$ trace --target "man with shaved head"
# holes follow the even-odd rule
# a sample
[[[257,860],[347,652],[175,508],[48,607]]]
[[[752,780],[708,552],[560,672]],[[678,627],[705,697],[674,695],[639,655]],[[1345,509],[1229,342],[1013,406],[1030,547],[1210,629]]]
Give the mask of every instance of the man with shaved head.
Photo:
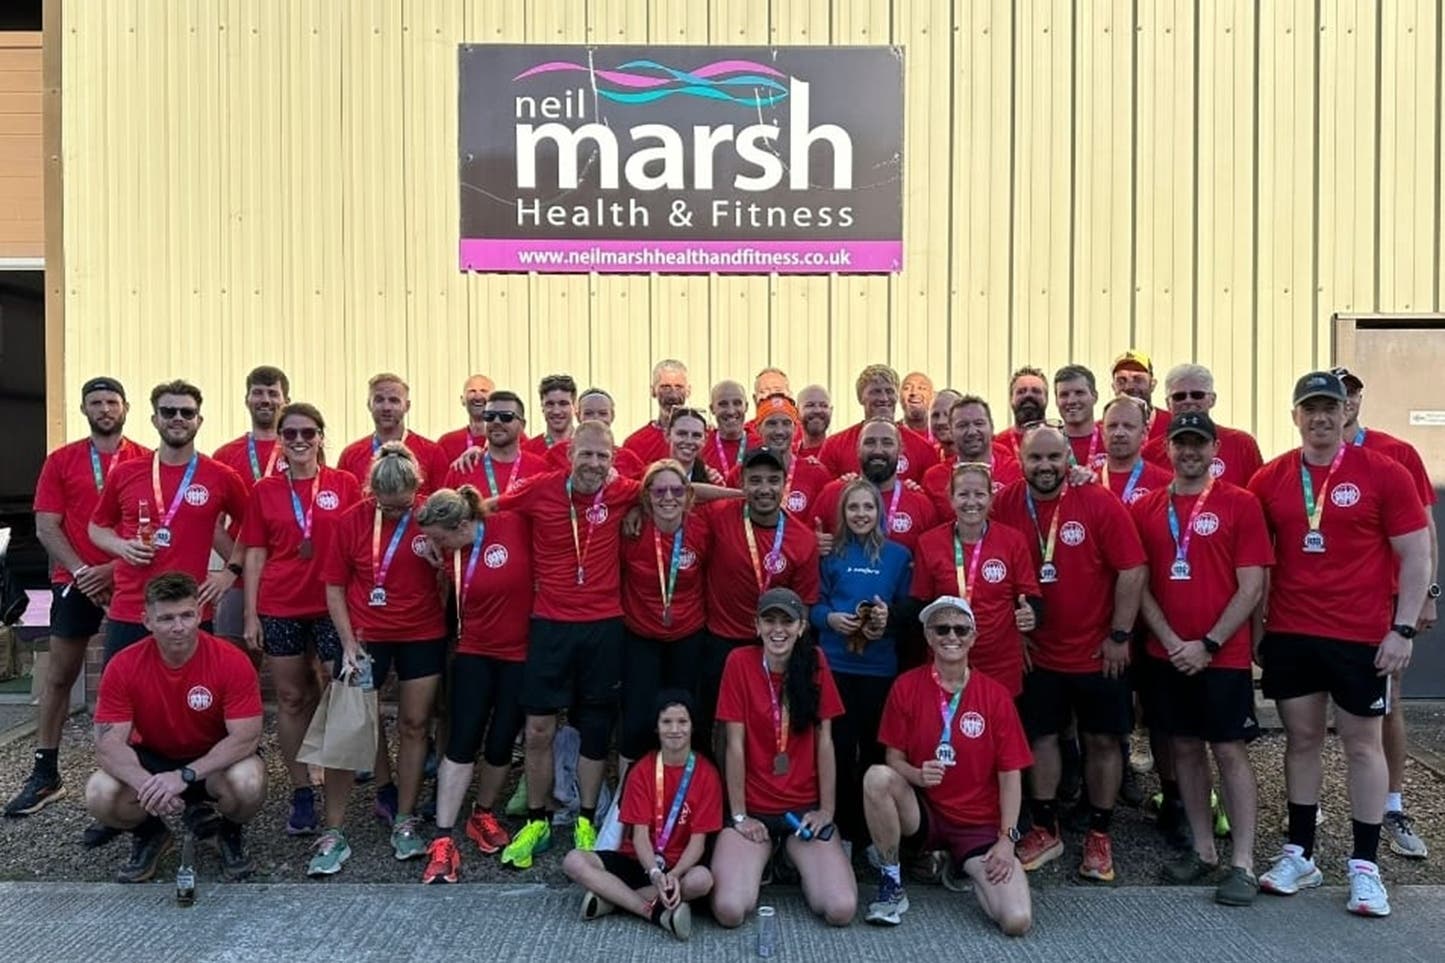
[[[467,425],[446,433],[436,440],[448,463],[452,462],[470,448],[485,448],[487,443],[486,425],[483,418],[488,398],[495,389],[494,380],[483,374],[474,374],[466,379],[461,391],[460,402],[468,417]]]
[[[747,397],[743,386],[736,381],[725,380],[713,385],[709,407],[716,425],[707,433],[702,453],[704,463],[725,478],[733,467],[740,465],[745,457],[748,446],[746,427]]]
[[[687,366],[678,359],[665,359],[656,363],[652,369],[650,394],[657,404],[657,418],[645,424],[626,438],[621,447],[633,453],[645,465],[669,456],[668,427],[673,410],[686,404],[690,394]]]
[[[797,447],[799,454],[818,457],[827,438],[833,412],[831,398],[827,390],[821,386],[816,384],[807,386],[799,392],[797,403],[802,421]]]
[[[865,424],[873,419],[882,418],[893,421],[896,416],[900,390],[900,382],[896,371],[887,365],[875,364],[863,368],[855,382],[856,397],[863,410],[863,420],[828,439],[818,457],[835,477],[862,473],[859,458],[859,437]],[[897,474],[903,479],[918,482],[928,468],[938,460],[937,453],[926,437],[909,431],[904,432],[898,458]]]

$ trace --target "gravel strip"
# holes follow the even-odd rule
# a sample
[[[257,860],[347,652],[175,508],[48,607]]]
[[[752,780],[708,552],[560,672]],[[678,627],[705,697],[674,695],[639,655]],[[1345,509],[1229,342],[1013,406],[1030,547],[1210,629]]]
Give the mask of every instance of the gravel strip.
[[[78,840],[89,820],[81,805],[84,782],[94,764],[88,715],[77,715],[67,723],[60,758],[68,797],[30,818],[0,820],[0,881],[56,880],[109,881],[125,858],[130,845],[123,838],[98,851],[83,850]],[[265,752],[271,779],[268,804],[247,832],[248,847],[259,867],[256,882],[294,882],[304,879],[312,840],[286,837],[283,831],[289,800],[289,786],[274,739],[274,725],[268,725]],[[1445,884],[1445,781],[1411,759],[1407,772],[1406,801],[1420,832],[1437,851],[1428,861],[1406,860],[1381,847],[1382,869],[1389,884]],[[388,834],[371,815],[374,785],[356,788],[348,812],[348,835],[354,855],[336,879],[347,882],[405,883],[418,881],[424,861],[399,862],[392,857]],[[1113,830],[1117,885],[1148,885],[1157,882],[1160,868],[1173,854],[1140,811],[1122,806],[1115,816]],[[1326,747],[1324,804],[1326,819],[1319,832],[1318,853],[1328,884],[1344,883],[1344,861],[1351,845],[1343,761],[1337,741],[1331,738]],[[1261,830],[1255,856],[1256,872],[1263,871],[1278,850],[1284,813],[1283,735],[1275,733],[1256,740],[1251,751],[1260,785]],[[537,857],[532,870],[518,873],[471,849],[464,852],[463,881],[566,883],[560,863],[571,841],[569,828],[554,829],[554,849]],[[0,749],[0,798],[10,798],[29,773],[32,741],[24,738]],[[1095,885],[1076,878],[1080,834],[1065,831],[1066,855],[1031,875],[1034,886]],[[204,879],[218,878],[220,866],[207,854],[198,869]],[[162,875],[174,873],[174,856],[162,863]],[[859,877],[871,889],[873,876],[865,870]],[[1144,780],[1153,789],[1153,776]]]

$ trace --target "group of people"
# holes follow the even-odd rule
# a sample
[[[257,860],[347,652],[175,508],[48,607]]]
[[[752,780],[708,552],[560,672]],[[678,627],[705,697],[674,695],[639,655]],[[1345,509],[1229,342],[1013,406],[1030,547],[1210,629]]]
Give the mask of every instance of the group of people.
[[[834,433],[832,399],[817,385],[793,392],[782,370],[712,386],[708,411],[692,407],[686,366],[668,359],[652,370],[656,417],[618,443],[611,395],[553,374],[538,385],[542,430],[528,435],[527,400],[477,374],[462,386],[467,425],[432,442],[405,427],[410,388],[397,374],[376,374],[367,386],[374,431],[328,458],[325,419],[271,366],[245,379],[251,430],[208,457],[197,452],[202,392],[179,380],[151,392],[154,451],[123,434],[130,403],[116,378],[94,377],[80,391],[91,433],[49,455],[36,490],[37,533],[54,561],[51,656],[33,772],[5,814],[30,815],[64,794],[57,763],[60,728],[88,640],[104,627],[105,662],[94,719],[99,770],[86,786],[90,845],[129,831],[133,849],[118,878],[148,880],[173,842],[166,816],[217,842],[229,878],[251,872],[241,830],[266,799],[257,663],[268,662],[277,704],[277,738],[292,782],[286,833],[318,836],[308,874],[335,875],[352,853],[344,821],[357,773],[326,768],[322,812],[299,751],[325,684],[398,681],[397,751],[377,745],[374,813],[389,826],[396,859],[424,859],[423,882],[455,882],[470,848],[522,870],[552,845],[553,752],[560,714],[580,733],[577,814],[564,870],[585,888],[584,918],[624,908],[686,939],[692,901],[705,898],[722,926],[740,925],[774,870],[796,871],[810,907],[831,925],[857,915],[854,845],[880,873],[868,921],[897,925],[908,908],[901,866],[915,854],[942,853],[945,879],[967,877],[985,914],[1011,935],[1030,928],[1029,873],[1063,854],[1058,791],[1072,766],[1085,785],[1079,875],[1114,879],[1111,828],[1137,705],[1148,728],[1161,787],[1159,813],[1188,845],[1164,872],[1175,883],[1211,881],[1227,906],[1320,884],[1314,841],[1328,701],[1350,766],[1350,912],[1389,914],[1377,856],[1383,832],[1400,855],[1426,856],[1403,805],[1403,723],[1392,702],[1416,632],[1436,621],[1434,489],[1411,446],[1358,423],[1363,382],[1344,368],[1305,374],[1292,396],[1302,445],[1265,464],[1249,434],[1213,423],[1214,378],[1199,364],[1167,373],[1161,408],[1151,359],[1133,350],[1116,360],[1106,405],[1089,368],[1019,369],[1009,381],[1010,424],[997,433],[988,401],[870,364],[855,382],[861,420]],[[1288,841],[1270,870],[1255,876],[1256,785],[1246,744],[1257,734],[1252,664],[1287,731]],[[623,834],[616,851],[598,851],[599,798],[615,750]],[[521,741],[526,818],[509,828],[497,805]],[[440,745],[433,830],[418,816],[429,740]],[[1227,866],[1216,849],[1211,798],[1221,799],[1232,839]]]

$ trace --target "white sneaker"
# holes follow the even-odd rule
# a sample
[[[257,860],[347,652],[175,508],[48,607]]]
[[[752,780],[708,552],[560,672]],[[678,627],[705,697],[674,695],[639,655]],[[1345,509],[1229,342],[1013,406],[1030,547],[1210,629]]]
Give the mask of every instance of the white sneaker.
[[[1424,840],[1415,833],[1411,817],[1401,811],[1391,811],[1384,814],[1383,827],[1390,842],[1389,847],[1395,854],[1414,859],[1425,859],[1428,855],[1428,848]]]
[[[1148,732],[1137,730],[1130,734],[1129,743],[1130,747],[1128,762],[1130,769],[1138,775],[1143,775],[1153,771],[1155,764]]]
[[[1300,889],[1319,887],[1323,881],[1323,876],[1313,860],[1304,858],[1302,846],[1286,843],[1270,870],[1258,878],[1261,891],[1279,895],[1295,895]]]
[[[1350,859],[1347,864],[1350,887],[1350,896],[1347,902],[1347,910],[1354,914],[1370,917],[1384,917],[1391,914],[1386,890],[1379,873],[1378,866],[1374,863],[1364,860]]]

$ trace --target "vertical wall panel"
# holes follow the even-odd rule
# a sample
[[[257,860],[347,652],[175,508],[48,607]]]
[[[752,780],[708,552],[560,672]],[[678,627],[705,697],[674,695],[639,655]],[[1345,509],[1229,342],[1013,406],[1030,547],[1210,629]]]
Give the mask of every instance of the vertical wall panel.
[[[1379,301],[1397,310],[1426,311],[1434,309],[1435,246],[1436,214],[1439,197],[1435,89],[1429,81],[1439,67],[1439,6],[1436,0],[1402,0],[1383,5],[1381,68],[1380,206]]]

